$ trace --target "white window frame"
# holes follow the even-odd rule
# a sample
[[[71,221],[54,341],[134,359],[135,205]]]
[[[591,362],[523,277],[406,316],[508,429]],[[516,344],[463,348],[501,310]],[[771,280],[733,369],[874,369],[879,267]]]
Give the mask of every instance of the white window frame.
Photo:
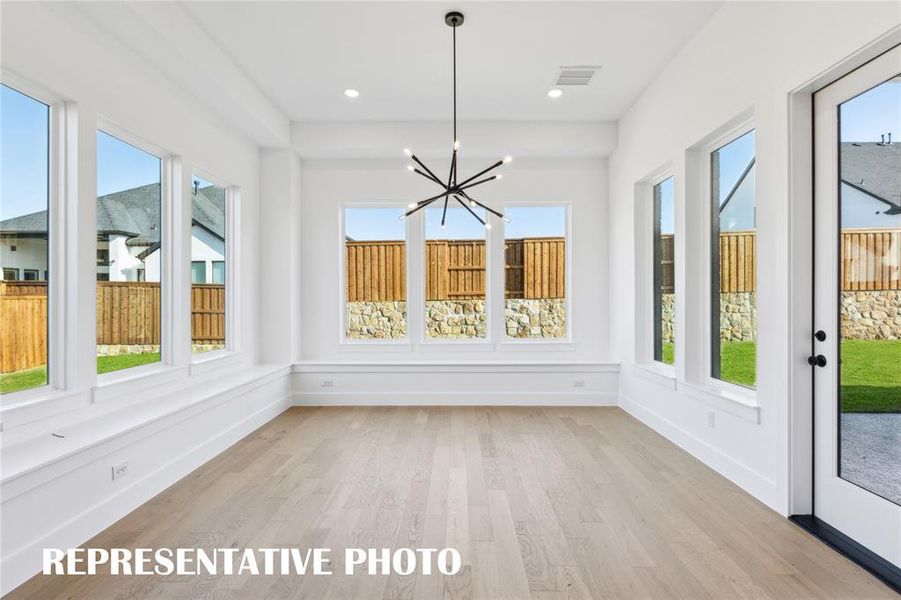
[[[101,388],[148,375],[169,371],[178,366],[175,360],[175,318],[177,314],[173,276],[174,252],[175,246],[173,233],[179,229],[174,210],[180,199],[175,196],[180,194],[175,175],[178,171],[179,157],[166,149],[146,140],[98,114],[95,134],[102,132],[160,159],[161,204],[160,209],[161,218],[160,303],[160,362],[137,366],[97,375],[96,387]],[[96,219],[94,237],[96,245]]]
[[[374,208],[396,208],[405,213],[408,209],[405,203],[394,201],[352,201],[340,203],[338,207],[338,281],[339,307],[338,334],[339,346],[346,350],[360,350],[370,347],[379,347],[383,352],[386,347],[391,347],[395,350],[412,350],[411,328],[415,323],[411,293],[416,288],[411,283],[411,276],[414,272],[411,267],[413,257],[411,240],[413,216],[404,219],[405,268],[406,326],[406,334],[405,338],[365,339],[350,338],[346,334],[346,312],[345,308],[347,300],[346,285],[346,269],[345,246],[346,238],[345,213],[346,209]]]
[[[10,393],[3,393],[0,405],[3,409],[13,406],[35,402],[67,388],[68,363],[66,349],[68,345],[66,323],[69,318],[75,319],[74,310],[70,309],[75,303],[66,303],[68,270],[76,265],[75,257],[68,255],[66,251],[67,227],[67,168],[73,168],[69,154],[68,126],[71,115],[66,102],[61,96],[40,85],[7,70],[0,68],[0,83],[34,99],[48,106],[48,239],[47,256],[48,264],[47,343],[47,384],[37,387]]]
[[[563,207],[565,211],[564,223],[565,255],[564,253],[565,267],[564,272],[565,284],[566,336],[557,338],[517,338],[509,337],[506,332],[506,323],[503,315],[506,307],[505,278],[506,267],[505,262],[504,249],[506,242],[506,224],[502,219],[499,226],[501,242],[500,247],[500,262],[504,268],[504,276],[501,280],[501,305],[498,313],[500,317],[499,332],[501,343],[506,349],[518,346],[540,346],[544,349],[551,350],[548,346],[559,345],[571,346],[573,342],[573,326],[574,318],[572,297],[573,280],[572,273],[573,229],[571,224],[572,202],[563,200],[540,201],[509,201],[504,203],[504,215],[507,208],[530,207]]]
[[[756,388],[751,388],[713,377],[711,373],[712,359],[712,348],[711,344],[713,328],[712,319],[712,209],[713,205],[711,171],[711,157],[714,152],[750,132],[755,130],[755,158],[757,154],[758,141],[756,136],[757,128],[756,119],[752,116],[744,118],[724,127],[704,144],[700,152],[700,176],[702,184],[704,241],[702,245],[700,271],[704,288],[701,297],[702,318],[701,329],[702,341],[701,348],[700,383],[705,387],[717,393],[738,398],[742,402],[756,405]],[[755,185],[755,207],[758,203],[757,189]]]
[[[419,233],[417,252],[419,256],[419,277],[415,283],[419,291],[417,313],[419,318],[415,324],[418,330],[417,338],[420,351],[457,349],[481,351],[489,351],[494,349],[495,342],[493,310],[494,306],[493,261],[494,246],[493,239],[498,231],[502,235],[499,227],[485,228],[485,252],[486,262],[485,291],[486,334],[484,338],[434,338],[426,335],[426,316],[425,312],[427,267],[426,260],[426,212],[432,207],[425,207],[408,219],[415,217],[418,221],[416,229]],[[454,206],[463,212],[465,218],[473,218],[461,206]],[[485,210],[486,223],[492,223],[488,219],[494,217]],[[408,279],[408,292],[410,287]]]
[[[190,169],[190,177],[192,181],[195,176],[225,190],[226,195],[225,208],[226,213],[225,244],[225,336],[225,348],[203,353],[195,353],[190,350],[193,339],[188,339],[191,365],[200,365],[240,353],[240,347],[238,315],[240,315],[238,288],[240,290],[241,270],[238,258],[240,254],[240,242],[238,234],[240,230],[241,189],[217,177],[206,170],[195,165]],[[179,312],[188,320],[186,328],[189,338],[191,333],[191,308],[190,289],[192,278],[189,272],[188,282],[188,304],[185,310]],[[189,214],[188,227],[189,239],[191,234],[193,215],[193,205],[189,202],[187,208]],[[192,261],[192,249],[189,242],[185,258],[189,265]]]
[[[668,168],[649,183],[649,203],[648,208],[650,217],[647,222],[649,226],[649,233],[647,245],[648,257],[648,269],[646,274],[648,278],[650,295],[647,309],[643,311],[644,318],[648,319],[649,342],[647,350],[649,361],[658,369],[670,375],[675,376],[675,371],[678,360],[677,344],[674,339],[674,361],[672,365],[655,359],[654,354],[654,346],[656,342],[654,338],[655,316],[654,298],[655,290],[654,270],[655,266],[654,247],[657,242],[654,234],[656,225],[654,205],[656,201],[654,191],[656,187],[672,177],[674,189],[673,195],[674,223],[674,260],[675,262],[676,238],[679,229],[677,203],[677,187],[678,179],[672,168]],[[679,285],[674,270],[674,290],[675,302],[678,303],[678,291]]]

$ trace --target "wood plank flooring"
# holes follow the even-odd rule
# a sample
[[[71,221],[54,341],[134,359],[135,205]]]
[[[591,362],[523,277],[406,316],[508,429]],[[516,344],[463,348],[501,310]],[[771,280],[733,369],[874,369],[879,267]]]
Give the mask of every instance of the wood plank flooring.
[[[343,408],[292,408],[95,537],[84,547],[252,547],[331,547],[339,572],[345,547],[455,547],[461,552],[464,566],[458,576],[333,576],[115,577],[109,575],[34,577],[9,595],[10,599],[85,598],[340,599],[568,599],[895,598],[888,588],[618,408],[350,407]]]

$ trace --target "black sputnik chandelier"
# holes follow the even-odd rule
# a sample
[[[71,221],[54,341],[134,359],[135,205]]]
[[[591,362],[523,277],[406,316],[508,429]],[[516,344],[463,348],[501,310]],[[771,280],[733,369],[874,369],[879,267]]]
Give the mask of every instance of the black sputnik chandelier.
[[[492,225],[476,213],[472,208],[479,207],[499,218],[509,221],[502,213],[489,207],[475,199],[469,191],[474,187],[502,178],[501,174],[488,174],[513,159],[508,156],[462,181],[458,180],[457,169],[457,156],[460,145],[457,135],[457,102],[456,67],[456,29],[463,24],[464,16],[459,12],[450,12],[445,15],[445,23],[452,28],[453,36],[453,146],[449,172],[446,181],[440,178],[409,149],[404,149],[405,154],[417,164],[407,166],[408,170],[433,182],[441,188],[442,192],[434,196],[408,205],[408,211],[400,217],[403,219],[436,202],[443,200],[443,209],[440,227],[445,227],[449,201],[453,198],[488,230]]]

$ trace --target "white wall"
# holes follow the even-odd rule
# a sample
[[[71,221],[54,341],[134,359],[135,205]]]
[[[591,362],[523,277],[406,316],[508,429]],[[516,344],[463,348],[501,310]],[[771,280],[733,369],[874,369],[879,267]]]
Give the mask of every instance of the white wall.
[[[0,241],[3,245],[2,260],[2,267],[19,269],[18,278],[24,279],[23,269],[35,269],[39,271],[39,280],[45,280],[44,273],[47,269],[47,241],[42,239],[9,237]],[[11,251],[11,246],[16,246],[16,251]]]
[[[256,145],[121,46],[74,7],[63,3],[3,4],[0,54],[5,82],[12,76],[66,101],[69,118],[65,131],[70,160],[63,175],[69,190],[62,204],[68,212],[67,239],[50,285],[64,285],[61,319],[52,326],[51,370],[62,387],[2,397],[2,451],[2,594],[39,570],[41,546],[76,546],[287,407],[289,399],[287,369],[253,367],[257,363],[259,208],[259,151]],[[100,120],[178,158],[182,171],[170,174],[184,199],[191,197],[191,174],[194,167],[240,189],[240,229],[238,237],[243,284],[239,290],[240,352],[192,365],[188,313],[165,320],[165,333],[174,341],[166,364],[139,368],[97,381],[95,357],[96,181],[95,132]],[[178,265],[164,261],[178,309],[188,306],[190,291],[191,205],[186,201],[168,211],[172,245],[182,254]],[[125,460],[134,467],[125,479],[110,481],[110,465]]]
[[[486,184],[480,198],[490,199],[494,208],[501,208],[504,201],[528,202],[563,201],[571,203],[571,299],[572,345],[564,349],[530,343],[531,351],[525,355],[518,344],[495,339],[489,348],[452,344],[419,344],[419,333],[410,319],[410,346],[404,351],[393,351],[382,344],[341,344],[341,314],[339,268],[343,250],[339,216],[342,203],[399,201],[403,204],[434,194],[433,185],[405,171],[403,155],[396,159],[336,160],[304,160],[301,171],[301,248],[303,279],[303,323],[302,359],[315,361],[358,360],[406,361],[415,360],[456,360],[487,361],[529,359],[605,362],[609,357],[607,307],[608,303],[606,225],[606,161],[601,158],[562,159],[520,159],[504,167],[504,180]],[[474,172],[484,167],[488,160],[460,160],[460,173]],[[503,244],[503,224],[494,220],[490,240],[495,246]],[[422,277],[409,273],[408,286],[422,284]],[[411,227],[419,226],[421,214],[411,218]]]
[[[570,302],[571,339],[546,343],[513,343],[502,335],[503,328],[489,322],[489,343],[424,342],[421,327],[423,280],[421,274],[422,214],[411,217],[408,227],[408,340],[398,344],[342,342],[341,267],[343,255],[340,209],[343,204],[399,202],[401,206],[434,194],[434,185],[407,172],[403,147],[411,147],[428,163],[447,169],[450,123],[372,123],[295,124],[292,130],[294,148],[301,156],[300,183],[301,328],[303,332],[294,381],[297,402],[323,404],[393,404],[416,403],[455,404],[613,404],[616,400],[618,366],[609,364],[607,217],[607,156],[617,142],[614,124],[484,122],[459,124],[462,142],[459,173],[474,173],[509,153],[517,158],[502,168],[505,179],[486,184],[478,197],[497,209],[505,202],[567,202],[570,210]],[[498,320],[503,293],[502,252],[490,252],[488,287],[495,300],[488,317]],[[503,248],[503,223],[493,219],[488,248]]]
[[[789,92],[813,79],[899,23],[897,2],[798,3],[726,3],[665,69],[620,121],[619,146],[611,157],[610,220],[611,280],[618,284],[609,291],[614,355],[624,363],[620,388],[622,405],[781,513],[789,512],[788,458],[789,400],[792,372],[804,357],[791,354],[792,333],[790,283],[792,261],[810,257],[792,257],[791,228],[792,208],[789,201]],[[701,320],[699,306],[707,289],[699,278],[703,229],[702,183],[696,178],[702,162],[686,151],[740,116],[752,114],[757,131],[758,275],[759,336],[757,410],[682,383],[706,368],[699,364]],[[675,369],[679,382],[634,367],[636,318],[634,239],[635,233],[635,184],[666,165],[676,173],[677,222],[677,286],[681,285],[677,335],[682,361]],[[708,411],[714,411],[714,428],[708,428]]]

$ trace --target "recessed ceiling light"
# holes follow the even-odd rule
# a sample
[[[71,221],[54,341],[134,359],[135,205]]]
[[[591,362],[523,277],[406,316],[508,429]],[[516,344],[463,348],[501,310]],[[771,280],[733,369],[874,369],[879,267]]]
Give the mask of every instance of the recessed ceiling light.
[[[558,88],[555,88],[548,91],[547,94],[550,98],[558,98],[562,96],[564,91]]]
[[[360,93],[357,89],[349,88],[344,90],[344,95],[349,98],[355,98],[359,97]]]

